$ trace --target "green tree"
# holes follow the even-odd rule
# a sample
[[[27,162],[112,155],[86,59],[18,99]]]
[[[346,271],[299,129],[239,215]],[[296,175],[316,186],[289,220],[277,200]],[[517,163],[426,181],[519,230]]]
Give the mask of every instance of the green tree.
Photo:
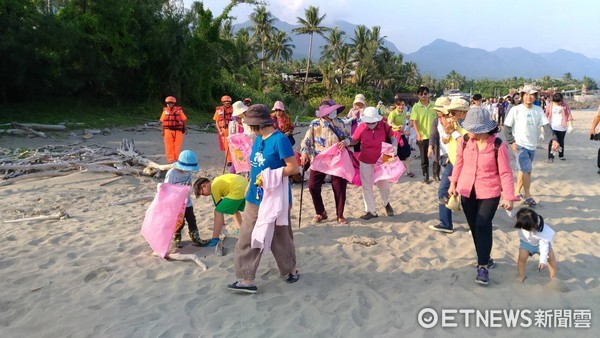
[[[261,48],[261,69],[265,69],[266,53],[266,48],[268,41],[273,35],[277,29],[272,25],[275,19],[265,6],[258,6],[255,10],[250,16],[250,20],[252,21],[253,25],[250,29],[254,32],[255,37],[256,37],[260,40]]]
[[[319,7],[309,6],[309,8],[305,10],[305,18],[297,17],[297,23],[301,26],[292,30],[292,31],[300,35],[309,35],[309,46],[307,64],[306,70],[305,83],[307,83],[310,66],[312,49],[313,37],[314,34],[317,34],[325,38],[324,34],[329,30],[329,28],[321,25],[322,22],[327,15],[319,16]]]
[[[296,46],[290,42],[292,42],[291,38],[286,34],[288,33],[281,31],[277,31],[273,36],[271,40],[268,45],[269,54],[275,62],[284,61],[289,61],[292,57],[293,53],[293,49]]]

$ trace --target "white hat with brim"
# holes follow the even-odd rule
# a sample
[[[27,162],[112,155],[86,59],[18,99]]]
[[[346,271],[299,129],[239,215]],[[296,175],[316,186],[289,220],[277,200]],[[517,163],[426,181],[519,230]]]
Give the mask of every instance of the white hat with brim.
[[[355,97],[353,104],[353,105],[357,103],[363,103],[361,104],[366,105],[366,99],[364,95],[362,94],[357,94]]]
[[[538,90],[536,88],[531,85],[524,85],[522,89],[521,88],[520,93],[530,94],[534,94],[538,93]]]
[[[434,104],[434,110],[442,112],[445,116],[446,115],[449,113],[446,106],[448,106],[451,102],[449,98],[447,97],[442,96],[438,98],[437,98]]]
[[[491,117],[489,112],[485,109],[479,106],[475,106],[469,109],[464,120],[457,122],[461,127],[469,132],[476,134],[483,134],[487,133],[496,128],[497,124]]]
[[[469,104],[466,100],[459,98],[455,98],[457,99],[452,99],[449,105],[444,108],[448,111],[448,112],[456,110],[463,111],[468,111],[469,109]]]
[[[383,117],[379,114],[377,108],[373,107],[366,107],[363,112],[360,118],[362,122],[369,123],[375,123],[381,121]]]
[[[244,113],[245,113],[248,108],[242,101],[237,101],[232,105],[233,109],[232,116],[238,116]]]

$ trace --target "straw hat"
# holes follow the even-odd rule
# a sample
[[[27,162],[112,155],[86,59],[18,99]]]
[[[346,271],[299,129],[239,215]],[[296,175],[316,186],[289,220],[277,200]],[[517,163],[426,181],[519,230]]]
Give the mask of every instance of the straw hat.
[[[538,92],[536,88],[531,85],[525,85],[521,88],[520,93],[530,94],[534,94]]]
[[[445,115],[449,114],[448,113],[446,106],[448,106],[451,102],[449,98],[444,96],[440,96],[442,97],[437,98],[434,104],[434,109],[441,112]]]
[[[463,99],[459,98],[456,98],[451,100],[450,105],[446,106],[446,110],[449,112],[453,110],[468,111],[469,109],[469,102]]]

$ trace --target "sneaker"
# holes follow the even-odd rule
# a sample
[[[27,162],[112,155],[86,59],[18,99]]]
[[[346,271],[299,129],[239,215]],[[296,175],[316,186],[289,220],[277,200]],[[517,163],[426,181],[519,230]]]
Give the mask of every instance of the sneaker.
[[[564,157],[559,157],[559,160],[564,161],[567,159]]]
[[[182,242],[182,236],[180,232],[176,232],[173,237],[172,244],[177,248],[182,248],[183,246],[181,240]]]
[[[295,273],[295,274],[290,273],[286,276],[285,281],[290,284],[292,284],[298,281],[300,277],[299,271],[297,269]]]
[[[488,262],[487,267],[488,270],[493,269],[494,269],[496,265],[495,264],[494,260],[491,257]],[[475,269],[476,268],[479,266],[476,261],[476,263],[474,265]]]
[[[555,158],[548,158],[547,161],[547,163],[553,163],[554,159]]]
[[[477,276],[475,280],[478,283],[484,285],[488,285],[489,281],[489,273],[487,269],[482,267],[481,267],[477,269]]]
[[[394,211],[390,204],[388,203],[385,207],[386,212],[387,216],[394,216]]]
[[[220,241],[220,239],[218,238],[213,238],[209,241],[205,241],[207,242],[203,245],[201,246],[208,247],[213,247],[217,246],[217,245]]]
[[[407,172],[406,175],[406,176],[411,177],[411,178],[415,176],[415,174],[411,172]]]
[[[441,232],[446,233],[453,233],[453,229],[450,229],[442,226],[438,224],[439,225],[429,225],[429,228],[432,230]]]
[[[252,294],[256,294],[257,292],[257,287],[254,285],[244,286],[238,281],[235,282],[227,285],[227,289],[232,291],[237,292]]]
[[[202,241],[199,234],[198,230],[194,230],[196,231],[188,231],[188,235],[189,235],[191,242],[192,240],[192,245],[197,246],[201,246]]]
[[[378,215],[375,215],[369,212],[368,212],[364,215],[359,217],[364,220],[370,220],[370,219],[378,217]]]

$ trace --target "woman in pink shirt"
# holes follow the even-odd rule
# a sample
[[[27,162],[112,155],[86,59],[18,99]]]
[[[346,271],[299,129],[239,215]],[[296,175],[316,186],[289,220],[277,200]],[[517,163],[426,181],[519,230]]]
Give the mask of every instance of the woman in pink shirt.
[[[353,133],[351,139],[346,139],[338,145],[341,148],[360,143],[361,147],[361,151],[358,158],[360,163],[360,175],[366,214],[360,217],[364,220],[369,220],[373,218],[378,217],[373,187],[375,184],[379,188],[380,194],[388,216],[393,216],[394,212],[389,202],[390,188],[390,182],[384,180],[374,183],[373,179],[373,175],[375,164],[381,156],[382,146],[382,142],[390,142],[395,150],[397,150],[397,141],[394,136],[392,128],[382,121],[382,117],[375,107],[366,107],[361,118],[363,123],[359,124]]]
[[[475,106],[468,111],[465,119],[458,124],[468,132],[468,137],[459,138],[457,150],[457,156],[450,181],[449,195],[460,194],[462,206],[471,231],[477,255],[478,264],[476,282],[485,285],[489,283],[489,275],[488,268],[493,267],[493,262],[490,257],[493,241],[492,230],[492,221],[499,206],[507,210],[512,210],[513,202],[518,199],[514,196],[514,181],[509,158],[508,148],[504,142],[496,144],[498,128],[496,123],[483,108]]]

